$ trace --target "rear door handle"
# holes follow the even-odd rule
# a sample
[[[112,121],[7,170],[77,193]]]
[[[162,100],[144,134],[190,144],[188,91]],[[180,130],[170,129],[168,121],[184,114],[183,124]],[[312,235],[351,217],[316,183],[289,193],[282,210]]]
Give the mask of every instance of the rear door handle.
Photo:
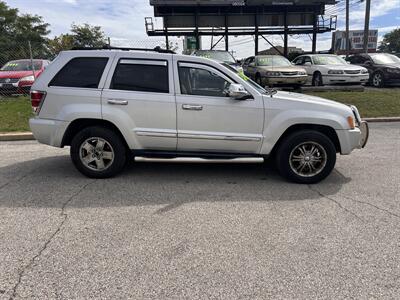
[[[203,110],[203,106],[199,105],[193,105],[187,104],[183,104],[182,107],[183,110],[190,110],[199,111]]]
[[[108,104],[115,105],[128,105],[128,101],[127,100],[117,99],[108,99],[107,102]]]

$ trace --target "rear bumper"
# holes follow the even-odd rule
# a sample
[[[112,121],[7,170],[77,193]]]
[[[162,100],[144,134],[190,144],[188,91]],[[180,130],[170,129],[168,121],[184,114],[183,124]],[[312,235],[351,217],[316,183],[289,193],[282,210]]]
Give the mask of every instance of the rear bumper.
[[[30,127],[35,138],[39,143],[41,143],[56,147],[61,147],[64,134],[69,124],[69,122],[60,121],[36,118],[30,118],[29,123]]]
[[[323,83],[326,84],[332,84],[349,83],[353,83],[357,84],[366,83],[369,81],[369,74],[367,73],[368,74],[354,75],[323,75]]]

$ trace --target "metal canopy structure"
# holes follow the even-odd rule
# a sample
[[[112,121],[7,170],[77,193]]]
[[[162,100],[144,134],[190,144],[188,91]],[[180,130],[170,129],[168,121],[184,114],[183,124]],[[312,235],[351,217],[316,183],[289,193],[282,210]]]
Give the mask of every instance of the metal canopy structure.
[[[198,48],[200,36],[221,36],[225,38],[225,48],[229,51],[229,36],[255,36],[255,53],[258,54],[258,41],[260,36],[265,39],[264,35],[284,35],[284,55],[287,56],[288,42],[288,35],[301,34],[312,34],[312,50],[316,53],[316,46],[317,34],[336,30],[336,16],[331,16],[327,19],[324,18],[325,6],[335,4],[336,0],[223,0],[150,0],[150,5],[154,6],[154,16],[163,18],[163,28],[155,29],[152,18],[145,18],[146,28],[148,36],[166,36],[168,46],[168,36],[195,36]]]

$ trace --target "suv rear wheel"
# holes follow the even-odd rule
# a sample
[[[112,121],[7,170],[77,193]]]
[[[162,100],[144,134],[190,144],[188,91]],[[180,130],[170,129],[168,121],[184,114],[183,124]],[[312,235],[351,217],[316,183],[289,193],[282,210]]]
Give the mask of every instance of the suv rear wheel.
[[[72,140],[70,153],[73,163],[80,172],[85,175],[92,178],[107,178],[115,176],[122,171],[126,163],[127,151],[123,142],[119,136],[113,131],[107,128],[99,127],[88,127],[79,132]]]
[[[282,176],[289,180],[297,183],[310,184],[316,183],[324,179],[330,174],[334,167],[336,162],[336,148],[330,139],[320,132],[307,130],[296,132],[287,137],[280,145],[277,152],[277,167]]]

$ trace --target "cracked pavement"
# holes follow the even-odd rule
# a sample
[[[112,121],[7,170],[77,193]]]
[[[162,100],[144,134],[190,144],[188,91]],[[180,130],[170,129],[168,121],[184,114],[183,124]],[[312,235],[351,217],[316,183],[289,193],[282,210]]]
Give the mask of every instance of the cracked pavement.
[[[317,185],[298,185],[285,182],[272,170],[268,170],[257,160],[211,163],[195,160],[162,161],[142,160],[132,165],[119,177],[107,180],[94,180],[83,177],[75,170],[68,156],[69,149],[57,149],[31,142],[0,142],[0,299],[234,299],[396,299],[400,292],[400,123],[371,124],[371,137],[366,149],[338,158],[336,169],[328,179]]]

